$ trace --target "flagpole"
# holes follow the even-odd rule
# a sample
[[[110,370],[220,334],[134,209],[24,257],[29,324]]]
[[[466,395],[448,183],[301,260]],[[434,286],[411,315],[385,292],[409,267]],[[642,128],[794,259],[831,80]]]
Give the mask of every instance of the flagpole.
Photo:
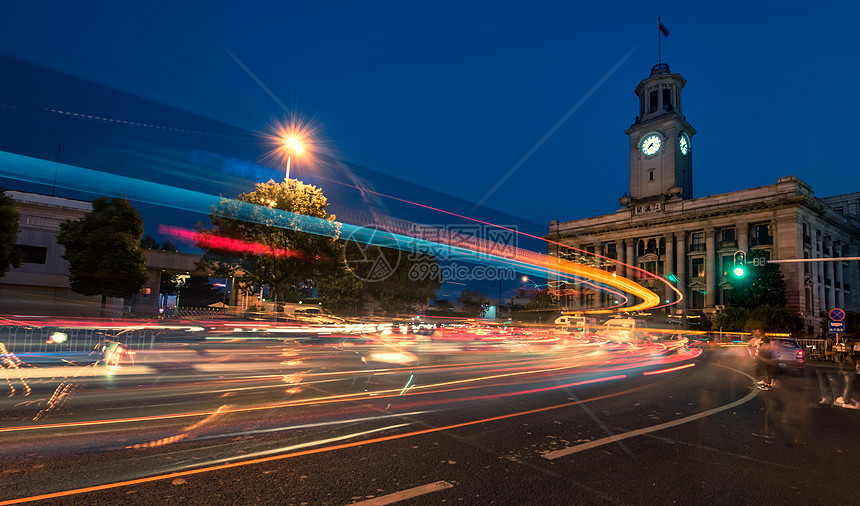
[[[661,24],[661,18],[662,17],[658,16],[658,65],[662,63],[661,52],[661,32],[660,28]]]

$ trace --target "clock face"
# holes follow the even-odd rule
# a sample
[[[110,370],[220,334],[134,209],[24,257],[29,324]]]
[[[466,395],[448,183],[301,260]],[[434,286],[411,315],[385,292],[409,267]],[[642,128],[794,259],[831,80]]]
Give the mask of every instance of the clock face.
[[[661,149],[662,142],[659,136],[655,134],[650,134],[642,141],[641,145],[641,149],[642,153],[649,156],[654,155]]]
[[[679,148],[682,155],[686,156],[690,149],[690,143],[688,138],[686,134],[682,134],[679,141]]]

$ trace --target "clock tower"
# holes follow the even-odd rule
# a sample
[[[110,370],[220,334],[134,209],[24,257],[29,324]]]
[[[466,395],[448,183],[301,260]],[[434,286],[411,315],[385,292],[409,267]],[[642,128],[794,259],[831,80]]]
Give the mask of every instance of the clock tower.
[[[629,198],[621,200],[631,204],[638,202],[660,201],[670,198],[692,199],[692,137],[696,132],[687,122],[682,111],[682,89],[687,82],[681,75],[672,73],[666,63],[660,63],[652,68],[650,76],[640,82],[634,91],[639,99],[639,113],[634,124],[626,130],[630,140]]]

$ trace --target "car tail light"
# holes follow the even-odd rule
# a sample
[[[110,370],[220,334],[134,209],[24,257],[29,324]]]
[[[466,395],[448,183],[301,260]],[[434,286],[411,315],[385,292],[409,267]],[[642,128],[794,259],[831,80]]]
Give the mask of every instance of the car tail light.
[[[801,359],[803,359],[804,353],[802,350],[799,350],[796,355],[796,358],[800,360]]]

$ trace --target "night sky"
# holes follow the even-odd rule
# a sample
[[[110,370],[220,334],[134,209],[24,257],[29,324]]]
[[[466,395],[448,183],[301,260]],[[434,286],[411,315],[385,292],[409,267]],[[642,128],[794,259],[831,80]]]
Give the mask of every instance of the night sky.
[[[178,158],[186,168],[214,155],[274,168],[258,135],[289,116],[260,84],[309,125],[331,153],[352,167],[364,168],[370,186],[405,198],[462,212],[478,201],[534,148],[534,152],[485,202],[499,220],[519,219],[532,232],[546,233],[550,219],[570,220],[615,212],[620,195],[628,189],[628,129],[638,111],[634,89],[658,61],[658,13],[670,34],[662,40],[662,60],[688,80],[683,99],[684,114],[694,128],[694,192],[696,197],[772,184],[781,176],[795,175],[812,185],[818,197],[860,191],[852,127],[860,112],[855,90],[860,79],[857,51],[858,2],[718,2],[711,6],[676,2],[326,2],[207,2],[15,2],[6,4],[0,17],[0,54],[5,55],[0,100],[0,149],[53,161],[62,143],[63,161],[101,170],[94,145],[104,154],[111,143],[142,146],[158,162],[131,175],[219,193],[251,190],[254,173],[201,181],[191,170],[182,178],[167,160]],[[185,130],[183,139],[172,139],[168,129],[142,139],[93,121],[36,130],[18,123],[39,124],[49,108]],[[348,182],[349,178],[332,163],[300,160],[294,176]],[[51,69],[39,86],[39,73],[15,73],[21,62]],[[110,89],[141,100],[98,100]],[[535,150],[536,144],[580,102],[579,107]],[[260,81],[254,81],[229,53],[234,54]],[[232,140],[212,144],[213,134]],[[63,73],[82,81],[55,78]]]

